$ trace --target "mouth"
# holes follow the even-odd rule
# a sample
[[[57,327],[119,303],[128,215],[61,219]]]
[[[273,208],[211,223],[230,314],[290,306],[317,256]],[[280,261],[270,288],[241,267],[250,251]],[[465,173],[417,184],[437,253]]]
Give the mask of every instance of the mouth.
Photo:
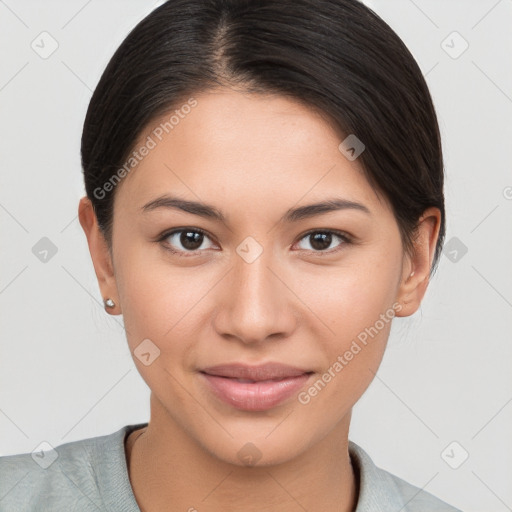
[[[224,403],[241,410],[250,411],[262,411],[270,409],[282,403],[297,393],[303,388],[314,372],[278,363],[269,363],[258,366],[251,366],[240,364],[228,364],[205,368],[199,372],[209,392]]]

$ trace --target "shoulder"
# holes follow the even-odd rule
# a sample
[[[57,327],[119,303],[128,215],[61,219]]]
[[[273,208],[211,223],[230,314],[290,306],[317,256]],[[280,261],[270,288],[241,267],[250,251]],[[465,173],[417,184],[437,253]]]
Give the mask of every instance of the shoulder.
[[[33,452],[0,457],[0,512],[65,511],[95,511],[109,509],[105,506],[115,498],[111,495],[115,493],[132,498],[127,471],[124,448],[124,440],[127,433],[142,425],[126,425],[114,433],[67,443],[58,446]],[[132,507],[123,510],[139,510]]]
[[[359,476],[359,499],[355,512],[395,512],[399,510],[403,512],[461,512],[460,510],[448,504],[431,494],[376,466],[368,454],[358,445],[350,440],[349,445],[349,451],[352,463],[356,472]]]

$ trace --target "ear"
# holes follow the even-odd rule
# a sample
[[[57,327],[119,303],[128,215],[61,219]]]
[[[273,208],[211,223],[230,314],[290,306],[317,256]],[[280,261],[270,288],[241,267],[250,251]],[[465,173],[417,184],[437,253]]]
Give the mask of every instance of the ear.
[[[114,301],[115,306],[111,308],[104,307],[109,314],[121,314],[111,254],[104,236],[98,225],[97,218],[90,200],[86,195],[79,201],[78,215],[80,223],[86,235],[91,256],[103,300],[110,298]]]
[[[441,222],[441,214],[439,208],[431,207],[426,210],[418,221],[417,234],[414,240],[412,254],[406,256],[404,260],[402,274],[397,297],[397,301],[401,304],[402,308],[396,313],[396,316],[405,317],[414,314],[418,309],[425,294],[429,283],[430,273],[439,233]]]

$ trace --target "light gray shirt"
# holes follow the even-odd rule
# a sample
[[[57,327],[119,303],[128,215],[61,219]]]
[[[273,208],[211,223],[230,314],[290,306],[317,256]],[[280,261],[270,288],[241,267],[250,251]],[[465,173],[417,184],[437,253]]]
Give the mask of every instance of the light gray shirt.
[[[127,425],[112,434],[66,443],[49,450],[0,457],[0,512],[96,512],[100,511],[121,512],[140,512],[130,483],[126,461],[124,440],[131,431],[144,427],[147,423]],[[396,476],[376,466],[368,455],[361,447],[350,441],[349,452],[353,466],[360,483],[358,502],[355,512],[462,512],[430,494],[408,483]]]

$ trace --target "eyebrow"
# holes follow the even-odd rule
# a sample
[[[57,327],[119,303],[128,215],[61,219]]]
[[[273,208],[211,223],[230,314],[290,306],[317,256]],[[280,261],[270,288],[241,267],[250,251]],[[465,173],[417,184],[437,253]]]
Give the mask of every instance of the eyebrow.
[[[208,204],[195,201],[187,200],[167,195],[163,195],[145,204],[141,209],[144,213],[160,208],[165,208],[176,209],[206,218],[216,220],[225,223],[227,219],[223,213],[218,209]],[[280,220],[288,223],[294,222],[319,215],[325,213],[348,209],[361,211],[367,214],[371,215],[369,208],[360,203],[340,198],[331,198],[324,201],[287,210],[287,211]]]

